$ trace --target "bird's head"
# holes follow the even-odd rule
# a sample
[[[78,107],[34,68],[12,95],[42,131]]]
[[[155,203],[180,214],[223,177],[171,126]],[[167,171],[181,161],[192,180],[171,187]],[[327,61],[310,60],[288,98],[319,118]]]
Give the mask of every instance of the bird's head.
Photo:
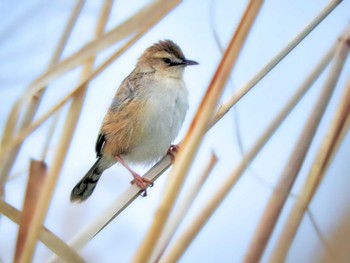
[[[160,41],[146,49],[139,59],[137,65],[141,69],[154,71],[158,74],[163,75],[170,77],[175,77],[181,78],[183,74],[185,67],[191,65],[195,65],[199,64],[195,61],[186,59],[182,51],[179,46],[170,40],[163,40],[165,41]]]

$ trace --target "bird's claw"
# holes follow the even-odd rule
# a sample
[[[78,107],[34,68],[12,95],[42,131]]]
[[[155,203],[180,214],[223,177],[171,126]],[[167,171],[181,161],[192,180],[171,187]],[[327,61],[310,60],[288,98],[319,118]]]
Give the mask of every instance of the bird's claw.
[[[141,190],[140,196],[145,197],[147,196],[147,190],[146,192],[147,187],[153,187],[154,185],[155,184],[151,181],[145,178],[139,176],[135,176],[133,180],[132,179],[131,184],[136,184]]]

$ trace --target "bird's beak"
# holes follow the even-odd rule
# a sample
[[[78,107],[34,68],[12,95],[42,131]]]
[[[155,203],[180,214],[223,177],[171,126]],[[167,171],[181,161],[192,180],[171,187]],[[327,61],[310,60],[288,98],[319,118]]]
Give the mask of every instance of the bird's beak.
[[[190,65],[198,65],[199,63],[195,61],[191,60],[189,60],[185,59],[183,62],[183,64],[187,66]]]

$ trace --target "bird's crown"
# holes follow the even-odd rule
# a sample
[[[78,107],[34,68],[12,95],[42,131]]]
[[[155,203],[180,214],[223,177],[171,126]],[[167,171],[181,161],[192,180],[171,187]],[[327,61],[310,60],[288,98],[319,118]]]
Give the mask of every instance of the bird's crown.
[[[168,53],[168,54],[177,58],[180,60],[185,60],[185,57],[182,51],[179,46],[172,41],[170,40],[162,40],[157,43],[154,44],[148,48],[146,50],[144,53],[145,54],[153,55],[159,53]]]

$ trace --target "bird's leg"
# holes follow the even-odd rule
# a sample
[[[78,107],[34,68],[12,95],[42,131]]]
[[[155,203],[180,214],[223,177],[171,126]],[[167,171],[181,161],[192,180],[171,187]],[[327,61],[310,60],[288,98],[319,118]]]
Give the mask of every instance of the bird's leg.
[[[180,147],[179,145],[170,145],[169,150],[168,148],[167,154],[169,154],[173,162],[174,162],[176,156],[179,151]]]
[[[142,177],[130,168],[128,164],[122,159],[120,155],[116,155],[115,157],[117,161],[125,167],[131,174],[134,178],[131,182],[131,184],[135,184],[140,188],[143,190],[141,194],[143,197],[147,196],[147,194],[146,190],[148,186],[152,187],[153,186],[153,182],[147,179]]]

